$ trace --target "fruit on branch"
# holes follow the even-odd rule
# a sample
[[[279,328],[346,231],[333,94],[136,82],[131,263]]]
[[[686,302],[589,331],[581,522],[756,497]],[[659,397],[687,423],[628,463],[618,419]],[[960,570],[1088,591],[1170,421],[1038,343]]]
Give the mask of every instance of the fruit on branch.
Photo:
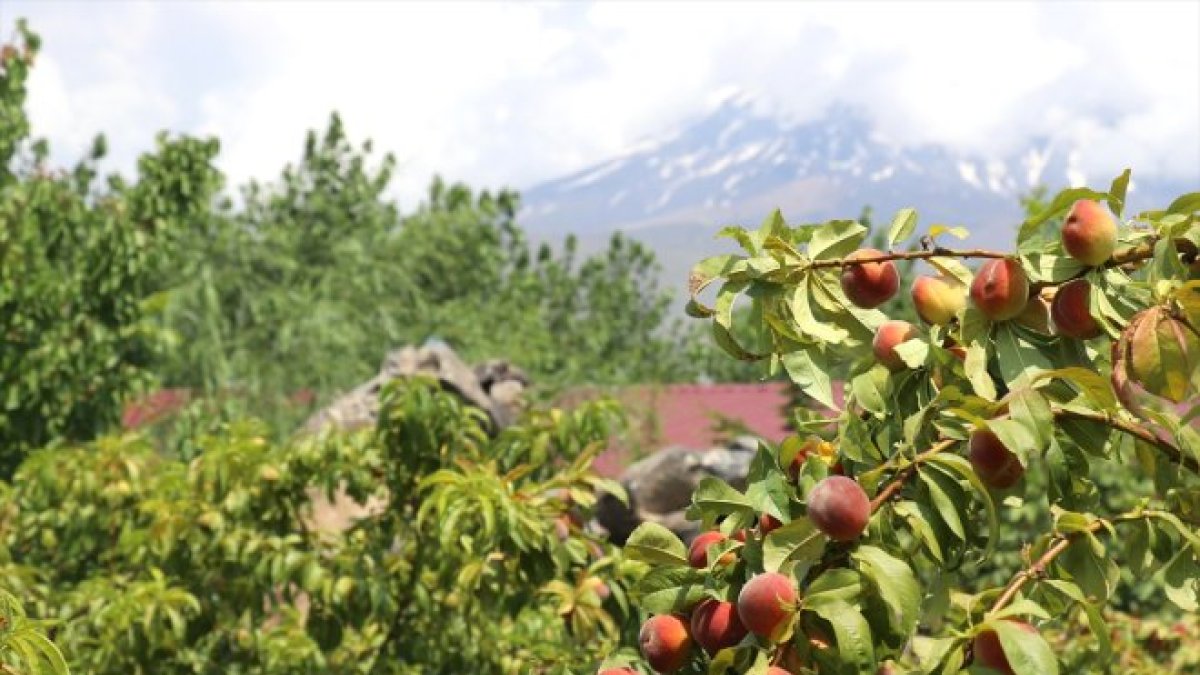
[[[911,295],[916,313],[927,323],[937,325],[948,325],[951,321],[966,305],[966,287],[956,279],[940,276],[918,276],[911,285]]]
[[[1007,448],[994,433],[986,429],[981,428],[973,431],[969,438],[969,461],[983,483],[995,489],[1003,490],[1011,487],[1019,481],[1024,472],[1024,468],[1018,457]]]
[[[1114,384],[1120,369],[1127,368],[1128,378],[1151,394],[1179,404],[1196,395],[1200,384],[1200,335],[1195,328],[1173,314],[1168,307],[1156,306],[1135,315],[1120,337],[1114,352]]]
[[[883,261],[844,265],[841,277],[841,286],[848,299],[859,307],[868,309],[877,307],[895,295],[899,285],[899,276],[893,261]],[[883,252],[868,248],[855,251],[846,257],[847,261],[883,256]]]
[[[722,649],[737,645],[748,633],[741,620],[736,607],[733,603],[708,598],[702,601],[693,611],[691,621],[691,632],[694,640],[710,655],[714,655]]]
[[[766,675],[793,675],[790,671],[784,669],[777,666],[769,666],[766,672]]]
[[[790,577],[777,573],[769,572],[752,577],[741,589],[737,603],[738,613],[743,625],[750,631],[761,637],[772,639],[795,615],[797,595],[794,584]]]
[[[808,517],[818,529],[835,541],[846,542],[856,540],[865,529],[870,519],[871,508],[870,501],[862,487],[853,479],[843,476],[834,475],[826,478],[814,486],[807,499]]]
[[[1098,202],[1089,200],[1078,200],[1071,208],[1062,227],[1061,236],[1064,249],[1072,257],[1088,266],[1100,266],[1110,259],[1115,249],[1117,240],[1117,229],[1115,221],[1106,208]]]
[[[1003,650],[998,634],[993,630],[986,630],[975,637],[973,643],[974,663],[994,670],[1005,675],[1015,675],[1006,655]],[[1036,635],[1038,631],[1032,625],[1018,620],[1006,619],[1025,631]]]
[[[642,655],[656,672],[663,673],[673,672],[685,665],[690,656],[692,641],[687,624],[680,616],[665,614],[651,617],[642,626],[639,633],[639,642]]]
[[[603,669],[598,672],[598,675],[637,675],[636,671],[628,667],[622,667],[618,668],[609,668]]]
[[[984,315],[993,321],[1003,321],[1015,318],[1022,313],[1028,301],[1030,288],[1028,278],[1019,261],[1013,258],[991,259],[983,264],[973,280],[970,289],[970,296],[973,303]]]
[[[1023,311],[1014,320],[1019,324],[1046,335],[1053,335],[1051,320],[1051,307],[1049,302],[1039,296],[1035,296],[1029,299]]]
[[[700,534],[693,540],[689,548],[688,555],[689,564],[693,567],[700,569],[708,567],[707,549],[712,545],[727,539],[726,535],[718,531],[708,531]],[[717,562],[722,565],[732,563],[735,557],[731,550],[722,555]]]
[[[895,351],[896,346],[919,336],[919,331],[915,326],[905,321],[899,320],[889,320],[881,324],[872,343],[873,352],[877,361],[892,371],[904,370],[908,366]]]
[[[770,514],[764,512],[759,519],[759,529],[761,534],[765,535],[774,530],[782,526],[782,522]]]
[[[893,663],[889,661],[880,665],[876,672],[876,675],[899,675]]]
[[[1075,279],[1062,285],[1056,292],[1051,309],[1052,320],[1058,333],[1069,337],[1084,340],[1101,336],[1102,329],[1090,313],[1091,284],[1086,279]]]

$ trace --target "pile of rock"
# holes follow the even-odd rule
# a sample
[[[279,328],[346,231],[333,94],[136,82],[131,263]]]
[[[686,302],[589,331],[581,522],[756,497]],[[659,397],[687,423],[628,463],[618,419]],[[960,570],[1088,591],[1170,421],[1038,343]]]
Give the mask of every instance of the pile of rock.
[[[694,490],[705,476],[716,476],[739,490],[744,489],[751,462],[757,450],[758,440],[751,436],[740,436],[726,446],[700,450],[674,446],[666,448],[634,463],[625,470],[619,479],[628,494],[628,506],[610,494],[601,495],[596,516],[599,525],[607,531],[611,541],[622,546],[631,532],[643,522],[654,522],[669,528],[688,543],[699,533],[699,522],[687,520],[684,514],[691,503]]]
[[[593,529],[607,532],[613,542],[622,546],[634,528],[646,521],[662,524],[688,542],[698,533],[698,523],[688,521],[684,515],[697,485],[706,476],[713,475],[742,490],[757,447],[757,438],[746,436],[736,438],[726,446],[702,450],[670,446],[629,466],[618,480],[628,493],[628,506],[610,494],[601,494]],[[435,379],[447,390],[488,413],[494,433],[514,423],[523,407],[522,396],[530,381],[520,369],[502,360],[489,360],[471,369],[448,345],[435,342],[419,347],[408,346],[388,353],[378,374],[310,417],[303,427],[304,433],[316,433],[331,427],[348,431],[374,425],[378,419],[380,390],[392,379],[426,375]],[[332,502],[314,492],[314,527],[341,531],[355,520],[378,512],[386,506],[382,500],[360,505],[339,492]]]

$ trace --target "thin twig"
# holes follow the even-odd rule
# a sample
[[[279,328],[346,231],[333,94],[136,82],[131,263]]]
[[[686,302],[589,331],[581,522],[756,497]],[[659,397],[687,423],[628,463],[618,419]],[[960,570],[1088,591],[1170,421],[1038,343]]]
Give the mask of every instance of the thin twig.
[[[888,484],[879,491],[871,502],[871,512],[875,511],[899,491],[916,472],[920,465],[932,457],[955,446],[960,441],[953,439],[943,439],[934,444],[930,448],[914,457],[911,463],[899,471]]]
[[[1055,537],[1054,542],[1040,558],[1027,568],[1016,573],[994,603],[989,613],[994,613],[1001,609],[1014,599],[1016,595],[1028,582],[1044,575],[1048,566],[1076,540],[1084,534],[1092,534],[1110,525],[1136,521],[1155,516],[1160,511],[1143,511],[1135,513],[1126,514],[1109,519],[1098,519],[1089,524],[1086,528]]]

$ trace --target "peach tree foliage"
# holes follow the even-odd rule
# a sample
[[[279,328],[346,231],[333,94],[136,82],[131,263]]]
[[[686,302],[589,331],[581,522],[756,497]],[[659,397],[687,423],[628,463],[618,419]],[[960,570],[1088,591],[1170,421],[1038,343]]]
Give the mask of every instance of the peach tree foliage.
[[[663,528],[648,523],[633,533],[625,552],[648,570],[632,593],[636,604],[656,616],[675,615],[682,623],[642,632],[642,650],[664,670],[694,673],[988,673],[1009,671],[1024,675],[1071,672],[1072,663],[1110,664],[1114,645],[1102,609],[1125,577],[1153,583],[1156,592],[1188,614],[1200,610],[1200,435],[1195,424],[1200,409],[1200,192],[1183,195],[1161,210],[1124,214],[1128,170],[1105,191],[1079,187],[1062,191],[1018,227],[1015,252],[952,248],[944,242],[967,231],[935,224],[905,249],[917,230],[917,213],[902,209],[891,223],[884,252],[860,252],[867,229],[851,219],[790,227],[776,211],[756,230],[725,228],[744,252],[705,259],[691,272],[689,314],[710,320],[713,337],[731,356],[785,372],[807,395],[838,412],[834,420],[816,419],[776,447],[762,443],[743,492],[713,477],[698,486],[689,515],[719,533],[701,544],[699,565],[691,565],[685,544]],[[1045,487],[1028,494],[1051,513],[1049,528],[1020,535],[1022,569],[992,587],[971,587],[971,574],[986,565],[1000,537],[1001,515],[1026,507],[1026,485],[1035,476]],[[1113,512],[1091,475],[1113,466],[1145,477],[1146,493],[1131,496],[1129,508]],[[930,323],[895,326],[855,284],[865,280],[902,294]],[[894,288],[882,268],[899,260],[920,262],[954,293],[943,296]],[[754,632],[764,607],[746,598],[748,581],[776,573],[786,580],[767,612],[783,612],[780,622]],[[1082,636],[1067,653],[1050,646],[1045,635],[1060,628]],[[714,624],[714,602],[736,606],[740,625]],[[831,502],[829,484],[850,479],[850,488]],[[835,400],[833,382],[844,381],[844,401]],[[1071,282],[1085,291],[1060,292]],[[940,318],[931,306],[950,309]]]
[[[0,583],[21,599],[32,615],[55,621],[54,638],[74,671],[100,675],[142,673],[568,673],[615,650],[622,634],[638,628],[625,596],[629,569],[616,550],[582,530],[598,489],[621,490],[590,471],[591,462],[621,421],[612,402],[597,401],[568,412],[535,408],[496,437],[488,437],[486,417],[431,382],[389,384],[377,428],[273,444],[260,424],[246,422],[196,440],[201,452],[189,462],[165,456],[139,436],[105,437],[88,446],[40,450],[24,461],[10,485],[0,482]],[[356,498],[388,497],[389,507],[342,533],[315,530],[307,516],[311,496],[340,486]],[[0,644],[15,644],[1,629]]]
[[[69,668],[61,653],[45,632],[45,622],[30,619],[19,600],[0,585],[0,672],[9,675],[69,675]]]
[[[88,440],[117,421],[121,403],[151,381],[150,367],[163,345],[162,334],[149,322],[156,304],[150,296],[170,232],[205,208],[221,181],[211,163],[217,151],[217,142],[159,136],[154,151],[140,157],[136,182],[113,179],[101,185],[97,167],[106,150],[103,136],[96,139],[87,157],[68,171],[47,168],[48,145],[30,136],[30,122],[24,111],[27,81],[41,42],[22,23],[17,24],[17,42],[0,46],[0,224],[0,407],[0,476],[9,478],[25,452],[59,439]]]

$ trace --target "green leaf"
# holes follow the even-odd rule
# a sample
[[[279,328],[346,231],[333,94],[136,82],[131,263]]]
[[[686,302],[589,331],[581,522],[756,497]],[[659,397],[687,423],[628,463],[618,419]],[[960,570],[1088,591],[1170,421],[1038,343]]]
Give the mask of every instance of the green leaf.
[[[746,496],[729,485],[719,478],[709,475],[701,479],[696,488],[693,495],[693,505],[688,511],[689,516],[694,513],[703,517],[705,523],[711,522],[720,516],[738,513],[754,513],[754,507]]]
[[[998,620],[985,624],[996,632],[1008,663],[1016,675],[1058,675],[1058,663],[1050,646],[1038,632],[1028,632],[1012,621]]]
[[[1183,195],[1175,199],[1167,208],[1167,213],[1189,215],[1200,211],[1200,192],[1191,192]]]
[[[651,522],[644,522],[631,533],[624,547],[624,553],[633,560],[639,560],[654,565],[675,565],[684,566],[688,565],[687,550],[678,536],[664,526]]]
[[[911,208],[904,208],[899,210],[893,219],[888,231],[887,242],[888,249],[894,248],[897,243],[907,238],[912,234],[917,222],[917,214],[915,210]]]
[[[1109,378],[1104,376],[1095,370],[1079,367],[1067,367],[1041,372],[1033,381],[1034,385],[1045,380],[1060,379],[1070,383],[1096,407],[1102,410],[1114,409],[1118,403]]]
[[[988,543],[983,554],[985,558],[990,556],[999,537],[999,522],[998,513],[990,492],[983,483],[966,458],[960,456],[942,453],[929,459],[929,464],[937,466],[955,474],[968,482],[985,507],[989,531]]]
[[[1131,174],[1131,170],[1127,167],[1121,174],[1112,181],[1107,198],[1107,203],[1111,211],[1119,218],[1124,210],[1126,194]]]
[[[835,634],[835,638],[841,660],[859,672],[871,672],[875,667],[875,660],[872,634],[868,623],[857,607],[844,602],[830,602],[811,608],[820,616],[829,622]]]
[[[973,280],[973,273],[963,263],[956,259],[948,257],[931,257],[926,259],[926,262],[937,270],[944,276],[949,279],[955,279],[966,287],[970,286]]]
[[[928,231],[929,237],[935,239],[943,234],[948,234],[962,240],[968,238],[970,234],[967,228],[959,226],[950,226],[939,224],[933,224]]]
[[[807,608],[812,609],[838,603],[845,604],[858,604],[863,588],[861,574],[853,569],[845,568],[834,568],[822,572],[809,586],[805,591],[804,598],[804,603]]]
[[[814,349],[790,352],[782,355],[781,361],[789,377],[795,385],[815,400],[832,410],[840,410],[833,399],[832,383],[829,373],[830,367],[824,354]]]
[[[1195,549],[1190,546],[1184,546],[1174,556],[1159,572],[1168,599],[1182,610],[1188,612],[1195,612],[1200,611],[1200,567],[1197,563]]]
[[[950,530],[962,541],[966,541],[967,537],[960,513],[959,508],[965,505],[961,493],[957,486],[943,474],[937,471],[921,471],[918,475],[929,493],[937,514]],[[951,493],[958,499],[951,499]]]
[[[1042,582],[1078,604],[1084,611],[1088,619],[1089,629],[1097,644],[1100,661],[1105,662],[1111,657],[1112,653],[1109,628],[1095,604],[1089,601],[1077,585],[1063,580],[1052,579]]]
[[[917,538],[921,541],[932,558],[940,564],[944,564],[945,560],[940,543],[931,525],[925,517],[916,503],[911,501],[903,501],[894,504],[893,508],[895,512],[905,518]]]
[[[779,572],[786,564],[811,562],[820,558],[827,539],[812,523],[808,518],[799,518],[768,533],[763,542],[763,566],[767,572]]]
[[[633,590],[635,596],[641,609],[656,614],[665,614],[687,611],[705,596],[706,570],[684,567],[663,567],[653,569],[637,583]]]
[[[874,546],[862,545],[852,555],[864,575],[872,584],[890,611],[890,624],[900,634],[909,635],[915,627],[920,613],[921,589],[912,570],[907,563]]]
[[[1064,190],[1057,194],[1050,204],[1044,211],[1029,218],[1020,227],[1017,238],[1019,243],[1033,236],[1037,231],[1039,226],[1047,221],[1064,213],[1078,200],[1082,199],[1095,200],[1105,199],[1107,194],[1087,188],[1072,188]]]
[[[1029,382],[1043,372],[1077,364],[1079,360],[1074,353],[1063,351],[1062,347],[1067,346],[1065,341],[1043,339],[1032,332],[1010,321],[997,325],[995,333],[995,341],[997,361],[1001,375],[1010,386]]]
[[[1078,585],[1080,589],[1096,602],[1105,602],[1110,596],[1120,576],[1120,570],[1113,561],[1102,554],[1103,548],[1092,534],[1086,534],[1074,540],[1055,561],[1056,567]],[[1102,553],[1097,553],[1097,546]]]
[[[868,230],[858,222],[850,220],[837,220],[826,223],[815,230],[809,244],[808,249],[809,257],[815,260],[842,258],[859,248],[866,235]]]

